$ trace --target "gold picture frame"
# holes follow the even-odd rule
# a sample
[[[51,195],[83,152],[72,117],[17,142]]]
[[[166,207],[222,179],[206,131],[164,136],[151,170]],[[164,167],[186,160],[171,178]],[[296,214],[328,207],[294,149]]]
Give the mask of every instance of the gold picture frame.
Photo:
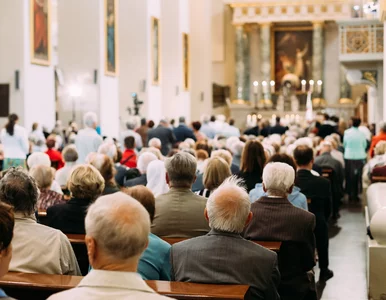
[[[283,75],[286,72],[280,69],[277,64],[279,60],[280,52],[284,51],[283,57],[288,57],[288,65],[293,67],[293,71],[300,81],[304,79],[308,82],[312,77],[312,70],[307,70],[308,62],[309,61],[312,67],[313,43],[312,39],[313,35],[313,26],[301,26],[281,27],[273,27],[271,31],[271,80],[276,82],[275,88],[280,88],[281,82],[283,76],[279,75],[278,72],[283,71]],[[278,35],[282,36],[282,39],[285,39],[287,34],[289,39],[287,44],[284,44],[280,47],[277,46],[276,40],[279,39]],[[299,63],[297,65],[297,49],[299,49],[299,57],[304,53],[303,65]],[[286,51],[296,51],[296,53],[286,53]],[[303,76],[298,76],[298,73],[303,73]]]
[[[51,0],[29,0],[30,8],[30,49],[31,63],[39,65],[48,66],[51,64],[51,47],[52,49],[51,40]]]
[[[105,54],[105,75],[114,77],[118,75],[118,34],[117,30],[118,18],[117,8],[118,2],[115,0],[104,0],[104,32]]]
[[[188,33],[182,33],[182,44],[183,64],[183,89],[188,92],[190,85],[190,38]]]
[[[151,74],[152,78],[152,84],[155,85],[159,85],[160,81],[160,72],[161,68],[160,55],[160,24],[159,19],[155,17],[151,17],[151,66],[152,70]]]

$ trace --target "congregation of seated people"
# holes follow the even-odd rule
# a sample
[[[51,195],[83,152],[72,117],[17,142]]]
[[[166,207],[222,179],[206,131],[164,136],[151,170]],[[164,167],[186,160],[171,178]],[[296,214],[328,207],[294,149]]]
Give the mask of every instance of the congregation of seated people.
[[[164,117],[156,127],[152,121],[132,117],[126,124],[127,129],[117,137],[102,137],[96,130],[99,120],[94,112],[84,114],[82,130],[73,122],[65,129],[59,121],[51,133],[43,132],[35,122],[30,133],[18,123],[18,115],[12,114],[1,134],[3,165],[0,182],[0,277],[10,272],[85,276],[76,288],[53,295],[49,299],[164,299],[149,287],[144,280],[155,280],[249,286],[246,299],[317,300],[316,281],[325,283],[334,276],[329,264],[329,227],[339,222],[341,204],[347,199],[354,204],[360,200],[361,189],[370,183],[373,172],[386,165],[386,126],[381,126],[381,133],[369,141],[361,128],[361,120],[353,117],[350,128],[343,128],[325,113],[305,128],[296,123],[284,124],[278,116],[271,125],[266,119],[243,133],[234,126],[235,120],[205,116],[189,125],[185,117],[180,117],[176,128]],[[277,254],[253,241],[280,242],[281,246]],[[80,234],[86,237],[81,247],[71,245],[70,234]],[[178,237],[181,241],[172,245],[166,241]],[[315,278],[316,264],[320,269],[319,278]],[[365,165],[369,148],[371,160]],[[7,296],[0,288],[0,298]]]

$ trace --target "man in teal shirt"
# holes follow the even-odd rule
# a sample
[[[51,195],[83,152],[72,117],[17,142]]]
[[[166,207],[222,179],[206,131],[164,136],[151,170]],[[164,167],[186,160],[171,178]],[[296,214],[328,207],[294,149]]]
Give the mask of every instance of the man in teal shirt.
[[[362,171],[363,167],[366,161],[367,154],[366,151],[367,143],[365,135],[358,128],[361,122],[361,119],[353,116],[352,121],[352,127],[346,130],[344,134],[344,155],[346,171],[346,192],[348,193],[350,202],[359,202],[359,197],[357,196],[361,193]]]

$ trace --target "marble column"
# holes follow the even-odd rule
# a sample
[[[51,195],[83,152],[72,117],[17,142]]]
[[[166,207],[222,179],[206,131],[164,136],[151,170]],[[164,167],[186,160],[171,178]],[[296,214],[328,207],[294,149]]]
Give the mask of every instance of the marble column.
[[[318,80],[322,80],[323,82],[323,65],[324,43],[324,34],[323,30],[324,24],[323,22],[314,22],[313,25],[313,45],[312,68],[312,78],[315,82],[316,85]]]
[[[261,86],[264,99],[271,99],[270,86],[269,86],[271,78],[271,51],[270,47],[271,43],[271,23],[266,23],[264,24],[260,24],[260,42],[261,64],[261,80],[267,82],[266,88]]]
[[[235,76],[236,98],[238,100],[242,100],[249,101],[250,93],[250,67],[249,34],[245,29],[243,25],[236,25],[235,29],[236,33],[236,42],[235,61],[236,61],[235,65],[236,72]]]

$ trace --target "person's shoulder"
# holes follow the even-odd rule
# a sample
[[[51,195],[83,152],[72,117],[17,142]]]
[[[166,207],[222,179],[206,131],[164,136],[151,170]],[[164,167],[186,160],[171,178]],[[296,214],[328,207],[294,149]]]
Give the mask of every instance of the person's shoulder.
[[[208,245],[208,241],[210,238],[210,236],[206,235],[202,235],[204,236],[201,236],[190,238],[180,242],[176,243],[171,246],[171,248],[174,253],[185,249],[193,249],[198,247],[200,248],[202,244]]]
[[[197,201],[204,202],[206,205],[207,200],[208,199],[204,197],[196,194],[192,192],[191,191],[192,197],[193,198]]]

